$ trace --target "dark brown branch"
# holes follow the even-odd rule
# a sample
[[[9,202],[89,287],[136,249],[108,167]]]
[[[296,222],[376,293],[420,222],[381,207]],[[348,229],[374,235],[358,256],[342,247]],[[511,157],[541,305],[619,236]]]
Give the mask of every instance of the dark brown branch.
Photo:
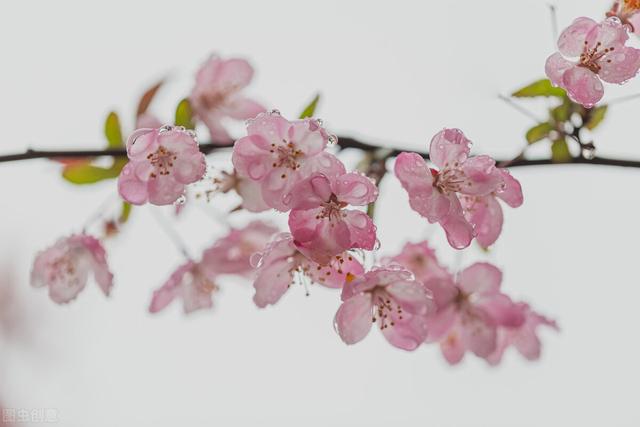
[[[4,155],[0,155],[0,163],[15,161],[37,159],[71,159],[97,157],[103,156],[120,157],[125,157],[127,152],[123,149],[85,150],[28,150],[23,153]],[[403,151],[414,151],[384,147],[367,143],[348,137],[338,137],[338,144],[341,149],[357,149],[368,152],[380,151],[384,157],[394,157]],[[576,156],[569,164],[589,164],[640,168],[640,161],[595,157],[591,159]],[[498,164],[506,164],[510,167],[535,166],[557,164],[548,159],[537,159],[529,160],[520,157],[512,160],[497,160]],[[212,143],[204,143],[200,145],[201,151],[206,154],[216,151],[231,148],[233,143],[216,144]],[[428,153],[417,151],[421,156],[428,160]]]

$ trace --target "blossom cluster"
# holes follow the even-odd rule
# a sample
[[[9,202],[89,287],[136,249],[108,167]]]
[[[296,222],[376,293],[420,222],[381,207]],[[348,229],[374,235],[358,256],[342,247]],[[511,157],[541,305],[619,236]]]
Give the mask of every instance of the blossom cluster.
[[[325,129],[322,121],[311,116],[289,121],[277,110],[267,111],[261,104],[241,94],[253,77],[253,68],[244,60],[212,57],[199,69],[189,101],[193,109],[193,119],[207,128],[214,143],[231,145],[232,139],[225,125],[228,120],[246,120],[246,134],[234,142],[231,157],[232,169],[213,180],[217,193],[235,192],[242,200],[241,208],[252,213],[271,211],[287,217],[287,231],[259,219],[231,230],[195,258],[188,257],[152,295],[148,312],[156,314],[178,299],[185,313],[212,309],[224,276],[234,276],[253,283],[255,306],[262,308],[278,303],[293,285],[317,285],[340,292],[340,305],[333,319],[338,336],[348,345],[363,341],[375,324],[390,345],[410,352],[426,344],[438,343],[447,362],[457,364],[468,351],[495,365],[511,345],[530,360],[540,355],[539,326],[557,327],[554,322],[535,312],[524,302],[515,302],[501,290],[502,273],[495,265],[479,262],[455,273],[440,264],[427,242],[409,243],[398,253],[370,266],[368,251],[377,251],[380,245],[371,207],[380,197],[375,174],[366,168],[351,172],[339,158],[335,148],[338,139]],[[496,243],[503,228],[502,202],[515,209],[524,203],[520,182],[488,155],[471,156],[471,143],[461,130],[446,128],[436,134],[431,140],[428,155],[402,151],[395,160],[394,172],[408,196],[409,206],[426,220],[442,228],[451,247],[460,251],[475,241],[485,249]],[[206,179],[207,164],[194,130],[176,124],[165,125],[147,112],[137,118],[137,128],[126,141],[127,162],[118,177],[118,190],[123,200],[133,205],[171,205],[184,198],[187,188]],[[114,284],[101,240],[83,232],[61,240],[37,256],[31,277],[34,286],[47,286],[55,303],[71,302],[85,287],[91,275],[107,296]],[[378,159],[385,172],[387,157]]]
[[[545,69],[547,75],[554,84],[565,89],[569,97],[575,102],[590,108],[602,99],[604,92],[603,82],[615,84],[622,84],[635,76],[640,68],[640,49],[626,45],[629,38],[628,31],[632,31],[636,28],[632,22],[639,18],[640,4],[636,1],[625,0],[616,4],[605,20],[598,22],[586,17],[579,17],[560,34],[557,45],[559,52],[554,53],[547,59]]]

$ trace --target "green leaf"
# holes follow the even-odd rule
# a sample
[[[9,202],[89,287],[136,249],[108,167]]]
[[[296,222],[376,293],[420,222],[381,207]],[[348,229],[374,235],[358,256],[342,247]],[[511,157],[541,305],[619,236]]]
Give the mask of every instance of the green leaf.
[[[541,123],[529,129],[526,133],[526,138],[529,144],[532,144],[546,138],[549,134],[554,128],[550,123],[546,122],[547,123]]]
[[[108,148],[118,148],[124,145],[119,119],[117,113],[111,112],[106,118],[104,130],[106,138],[108,142]]]
[[[312,117],[313,117],[314,114],[318,103],[320,98],[320,94],[316,94],[316,95],[313,99],[306,107],[302,112],[299,117],[301,119]]]
[[[594,129],[605,119],[608,108],[606,104],[593,109],[589,111],[589,117],[588,121],[584,125],[587,129],[592,130]]]
[[[512,93],[512,97],[538,97],[542,96],[547,97],[551,96],[558,97],[565,97],[566,95],[565,91],[561,88],[553,86],[551,82],[547,79],[543,79],[537,81],[522,88]]]
[[[63,171],[63,177],[69,182],[82,185],[87,184],[92,184],[100,181],[117,177],[120,171],[115,168],[105,168],[96,166],[89,164],[74,164],[66,167]]]
[[[570,100],[565,97],[560,105],[550,110],[550,114],[553,120],[557,123],[563,123],[569,120],[572,112],[572,104]]]
[[[153,86],[146,91],[142,96],[139,101],[136,113],[136,117],[138,117],[145,113],[149,107],[151,103],[158,91],[165,82],[161,80]]]
[[[571,161],[572,157],[568,147],[568,145],[564,137],[553,142],[551,147],[552,155],[552,161],[558,163],[562,163]]]
[[[176,109],[175,118],[175,126],[182,126],[188,129],[195,129],[195,124],[193,118],[193,113],[191,105],[188,99],[184,98],[186,99],[181,100]]]
[[[127,222],[130,216],[131,210],[132,210],[132,206],[131,204],[127,202],[123,202],[121,212],[118,221],[121,225]]]

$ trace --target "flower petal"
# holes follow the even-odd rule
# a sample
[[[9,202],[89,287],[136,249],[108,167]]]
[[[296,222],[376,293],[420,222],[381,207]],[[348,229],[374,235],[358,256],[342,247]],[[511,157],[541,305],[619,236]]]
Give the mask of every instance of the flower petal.
[[[467,293],[487,296],[494,295],[499,291],[502,280],[502,272],[492,264],[479,262],[472,265],[463,270],[459,275],[458,280],[458,284],[463,291]]]
[[[263,308],[270,304],[276,304],[287,290],[292,282],[292,278],[290,270],[291,264],[285,258],[274,262],[260,269],[253,285],[256,291],[253,300],[258,307]]]
[[[563,85],[571,99],[587,108],[591,108],[595,104],[600,101],[604,94],[604,89],[600,80],[596,74],[584,67],[574,67],[567,70],[564,74],[562,79]]]
[[[568,27],[562,32],[558,40],[558,48],[562,54],[568,57],[578,57],[583,51],[587,36],[590,31],[597,26],[597,23],[592,19],[585,17],[579,17]]]
[[[430,146],[430,160],[441,169],[451,165],[463,163],[467,158],[470,151],[471,142],[465,136],[461,130],[455,128],[451,129],[446,128],[438,133],[432,138]]]
[[[341,202],[344,202],[354,206],[363,206],[373,202],[378,198],[378,189],[371,179],[364,175],[357,173],[348,173],[341,176],[337,179],[336,191],[336,195]]]
[[[487,248],[495,242],[501,233],[503,221],[503,213],[500,205],[494,196],[490,195],[489,196],[470,198],[464,199],[465,218],[473,225],[476,235],[477,242],[484,248]]]
[[[353,296],[342,303],[335,316],[334,321],[334,326],[343,341],[347,344],[354,344],[365,338],[371,329],[372,321],[372,308],[371,293],[362,293]]]

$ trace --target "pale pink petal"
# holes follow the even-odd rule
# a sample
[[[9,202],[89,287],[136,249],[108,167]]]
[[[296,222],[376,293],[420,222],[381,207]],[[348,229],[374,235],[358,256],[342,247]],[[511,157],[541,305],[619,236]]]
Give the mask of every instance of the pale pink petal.
[[[177,268],[175,272],[173,272],[167,281],[158,289],[154,291],[150,305],[148,310],[152,313],[156,313],[160,311],[170,304],[176,297],[180,296],[182,283],[185,275],[193,269],[194,263],[190,261]]]
[[[402,185],[409,195],[409,202],[412,209],[427,219],[431,222],[435,222],[446,216],[449,212],[451,208],[449,199],[438,191],[433,186],[433,177],[430,170],[427,166],[422,157],[415,153],[402,153],[396,158],[395,169],[395,173]]]
[[[558,48],[562,54],[568,57],[578,57],[583,51],[587,35],[597,24],[594,20],[584,17],[579,17],[568,27],[560,35],[558,42]]]
[[[425,283],[434,278],[447,278],[451,276],[448,270],[439,263],[436,257],[434,250],[430,248],[427,241],[416,243],[406,243],[399,254],[394,257],[384,259],[383,263],[387,264],[392,262],[400,264],[412,272],[420,282]]]
[[[329,201],[332,194],[333,194],[330,181],[328,177],[320,173],[316,173],[297,183],[291,192],[291,201],[289,205],[293,209],[302,209],[304,210],[316,208]]]
[[[269,160],[269,151],[271,147],[268,142],[264,137],[257,135],[250,135],[239,139],[235,142],[232,157],[233,164],[236,170],[240,175],[257,181],[263,179],[268,172],[272,170]]]
[[[465,352],[465,347],[459,332],[458,330],[452,330],[447,336],[447,337],[442,340],[440,344],[441,351],[446,361],[451,365],[455,365],[459,363],[463,359]]]
[[[158,132],[156,129],[142,128],[133,132],[129,137],[126,144],[128,157],[133,160],[145,160],[148,155],[156,151],[158,144],[157,140]]]
[[[495,166],[495,160],[488,156],[482,155],[467,159],[462,165],[462,170],[466,178],[460,191],[461,194],[480,196],[489,194],[499,190],[504,186],[504,180],[502,175]]]
[[[507,295],[502,294],[498,294],[488,298],[487,298],[479,302],[476,306],[481,308],[492,318],[496,325],[512,328],[520,327],[526,321],[525,314],[526,314],[522,309],[522,307],[514,303]]]
[[[292,195],[291,193],[299,181],[303,178],[298,171],[292,171],[290,168],[278,167],[270,170],[263,179],[261,183],[261,192],[264,200],[269,206],[281,212],[285,212],[291,209]]]
[[[77,237],[78,241],[87,249],[91,256],[90,262],[92,271],[97,284],[106,296],[108,297],[113,286],[113,274],[110,272],[106,257],[106,251],[99,240],[91,236],[82,234]]]
[[[153,129],[157,129],[163,126],[163,123],[154,115],[150,113],[144,113],[136,118],[136,129],[148,128]]]
[[[342,303],[335,316],[334,323],[335,328],[343,341],[347,344],[354,344],[364,339],[369,332],[372,324],[373,308],[370,293],[361,293],[353,296]]]
[[[167,205],[172,204],[184,193],[185,185],[174,180],[171,176],[164,175],[160,175],[155,178],[150,179],[147,184],[148,192],[148,199],[150,203],[157,205]]]
[[[462,320],[461,337],[464,347],[471,351],[479,357],[488,357],[494,352],[497,346],[497,330],[495,325],[489,317],[484,312],[478,311],[472,315],[468,315]]]
[[[495,242],[501,233],[503,221],[503,213],[500,205],[494,196],[490,195],[488,196],[471,198],[465,199],[464,207],[466,219],[473,225],[476,235],[476,240],[482,247],[487,248]]]
[[[209,309],[213,307],[212,291],[202,287],[200,283],[196,281],[186,284],[181,287],[181,294],[183,301],[183,310],[186,315],[198,310]]]
[[[358,277],[364,274],[364,269],[360,262],[350,255],[345,254],[340,256],[340,260],[336,260],[327,266],[321,266],[316,263],[311,263],[309,267],[309,275],[314,282],[330,288],[342,288],[349,277],[352,278]]]
[[[601,69],[598,74],[603,81],[616,84],[621,84],[632,78],[637,74],[640,67],[640,50],[632,47],[623,47],[608,54],[599,62]]]
[[[215,69],[215,75],[210,83],[213,85],[217,85],[225,87],[230,87],[239,89],[248,85],[253,77],[254,71],[250,64],[245,59],[233,58],[226,60],[222,60]],[[218,60],[216,57],[214,61]]]
[[[556,86],[564,87],[563,77],[566,71],[575,67],[576,67],[576,64],[565,59],[561,54],[556,52],[547,58],[545,65],[545,73],[552,83]]]
[[[121,197],[128,202],[135,205],[142,205],[146,203],[148,199],[148,191],[146,182],[142,181],[136,176],[134,164],[130,162],[125,165],[120,174],[118,180],[118,191]]]
[[[359,173],[347,173],[338,178],[336,188],[336,195],[340,201],[356,206],[363,206],[373,202],[378,198],[378,189],[371,179]]]
[[[239,178],[237,183],[236,190],[238,194],[242,199],[242,207],[248,211],[253,212],[261,212],[270,209],[262,197],[261,188],[260,184],[257,182],[249,179]]]
[[[397,304],[402,307],[403,311],[416,315],[424,316],[434,311],[435,305],[431,294],[421,283],[414,280],[409,280],[405,281],[397,281],[389,285],[385,288],[386,292],[390,295]]]
[[[480,295],[495,295],[499,291],[502,280],[502,272],[496,267],[488,263],[479,262],[472,265],[461,272],[458,277],[458,283],[461,289],[467,293],[472,293]]]
[[[301,175],[307,177],[314,173],[321,173],[330,178],[337,177],[346,174],[346,169],[343,163],[335,156],[325,151],[322,152],[307,159],[300,169]]]
[[[465,218],[459,200],[455,194],[451,194],[449,198],[451,209],[447,215],[439,221],[446,233],[447,239],[450,245],[456,249],[463,249],[469,246],[475,235],[473,227]]]
[[[258,307],[263,308],[270,304],[276,304],[288,289],[292,282],[292,276],[290,270],[291,265],[286,259],[282,259],[260,269],[260,270],[253,285],[256,291],[253,300]]]
[[[604,93],[604,88],[598,76],[588,69],[583,67],[574,67],[564,72],[562,83],[570,98],[588,108],[590,108],[602,99]]]
[[[250,121],[247,127],[247,135],[258,135],[268,142],[267,146],[271,144],[275,144],[278,145],[283,143],[283,140],[288,140],[289,136],[289,130],[291,123],[283,117],[278,114],[270,113],[262,113]]]
[[[190,184],[200,180],[204,175],[206,171],[206,161],[204,155],[199,151],[195,152],[185,153],[174,161],[174,164],[172,170],[172,175],[177,182],[184,184]]]
[[[267,110],[261,104],[251,99],[243,97],[236,97],[233,99],[228,101],[224,107],[224,111],[232,118],[239,120],[245,120],[255,118],[259,114],[264,112]]]
[[[372,250],[375,246],[377,238],[376,235],[376,227],[372,219],[364,212],[353,210],[343,210],[343,220],[348,228],[350,240],[351,238],[349,249],[358,248],[366,250]]]
[[[449,306],[438,310],[435,314],[431,314],[427,318],[428,335],[427,340],[431,342],[439,341],[444,337],[449,334],[458,318],[458,314],[453,306]]]
[[[324,150],[328,142],[328,137],[325,131],[320,126],[316,120],[312,119],[303,119],[305,120],[296,121],[292,123],[288,131],[287,142],[292,142],[307,156],[312,156],[318,154]]]
[[[450,306],[458,295],[459,291],[451,276],[450,275],[442,277],[435,277],[427,281],[423,282],[424,286],[431,294],[437,309],[443,309]]]
[[[499,170],[502,175],[504,183],[504,188],[496,192],[496,196],[513,208],[517,208],[523,204],[523,194],[522,190],[521,185],[518,180],[511,175],[508,170],[500,168]]]
[[[624,26],[618,18],[608,18],[591,28],[587,35],[586,40],[589,49],[593,49],[600,43],[599,50],[614,47],[615,50],[620,49],[628,39],[628,35]]]
[[[470,151],[471,142],[465,136],[461,130],[457,129],[444,129],[438,133],[432,138],[430,146],[430,158],[433,163],[442,169],[448,166],[452,166],[463,163],[467,158]]]
[[[224,117],[221,111],[217,109],[207,110],[198,114],[199,117],[208,129],[212,144],[221,145],[228,144],[234,140],[221,121],[225,118]]]
[[[393,324],[382,329],[383,334],[389,343],[398,348],[408,351],[412,351],[418,348],[426,339],[428,331],[426,317],[422,315],[403,314],[402,320],[397,313],[393,312],[389,314]]]
[[[341,221],[330,221],[327,219],[317,219],[318,210],[292,210],[289,217],[289,227],[294,238],[294,242],[297,248],[308,258],[322,265],[326,264],[335,256],[342,253],[351,247],[352,243],[350,230],[345,222]]]

